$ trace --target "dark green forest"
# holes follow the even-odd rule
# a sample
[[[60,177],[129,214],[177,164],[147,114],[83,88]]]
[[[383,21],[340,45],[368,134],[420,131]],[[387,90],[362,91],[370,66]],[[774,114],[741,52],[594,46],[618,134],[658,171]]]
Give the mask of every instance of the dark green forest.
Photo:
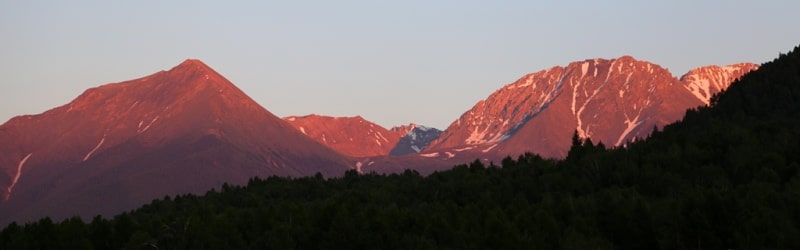
[[[252,178],[246,186],[225,186],[202,195],[183,195],[159,199],[136,210],[109,218],[96,217],[87,222],[75,217],[57,223],[48,218],[24,225],[13,223],[0,232],[0,249],[414,249],[800,249],[800,116],[800,47],[764,65],[758,70],[748,74],[712,100],[711,105],[687,111],[683,120],[653,132],[650,138],[619,148],[611,148],[575,136],[568,156],[562,160],[545,159],[531,153],[487,165],[478,161],[426,176],[411,170],[398,174],[359,174],[351,170],[342,177],[326,179],[322,175],[300,178],[271,177],[266,179]]]

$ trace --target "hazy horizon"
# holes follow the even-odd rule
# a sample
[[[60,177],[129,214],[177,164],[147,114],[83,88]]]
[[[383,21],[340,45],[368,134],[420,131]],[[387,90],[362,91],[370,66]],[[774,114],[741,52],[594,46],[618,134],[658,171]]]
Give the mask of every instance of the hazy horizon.
[[[280,117],[295,115],[361,116],[387,128],[412,123],[444,129],[464,112],[497,89],[529,73],[586,59],[630,56],[661,65],[678,77],[693,68],[706,65],[724,65],[742,62],[764,63],[800,44],[800,33],[794,32],[793,10],[800,6],[800,2],[782,1],[751,2],[739,1],[669,1],[654,3],[633,1],[544,3],[536,1],[510,1],[503,4],[477,1],[422,1],[384,2],[351,1],[306,3],[241,3],[141,1],[126,3],[95,1],[65,2],[43,1],[0,2],[0,34],[4,38],[0,60],[0,123],[18,115],[37,114],[67,103],[88,88],[137,78],[171,68],[188,58],[200,59],[230,80],[265,108]]]

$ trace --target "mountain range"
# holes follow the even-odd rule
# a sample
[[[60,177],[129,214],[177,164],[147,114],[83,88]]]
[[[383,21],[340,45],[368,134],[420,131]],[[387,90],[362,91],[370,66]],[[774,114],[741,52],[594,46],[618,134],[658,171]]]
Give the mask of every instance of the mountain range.
[[[59,218],[77,215],[87,218],[96,214],[111,215],[166,195],[184,193],[200,193],[225,183],[240,184],[255,176],[306,176],[320,173],[326,176],[340,176],[347,170],[393,172],[412,167],[426,173],[474,160],[497,161],[506,156],[532,152],[548,157],[565,157],[573,134],[612,146],[624,146],[628,141],[646,137],[653,129],[681,119],[687,109],[709,104],[712,96],[758,65],[745,63],[697,68],[678,78],[659,65],[625,56],[615,59],[592,59],[555,67],[527,75],[499,89],[470,109],[443,131],[414,124],[386,129],[361,117],[294,116],[279,118],[260,106],[229,81],[199,60],[190,59],[171,69],[130,81],[108,84],[87,90],[70,103],[39,114],[15,117],[0,126],[0,217],[0,223],[31,220],[44,216]]]
[[[615,249],[796,249],[800,248],[800,193],[800,126],[800,50],[800,46],[738,79],[718,95],[711,95],[707,105],[688,109],[680,120],[652,132],[647,137],[613,147],[581,137],[574,130],[568,154],[562,159],[549,159],[530,153],[488,164],[475,160],[426,175],[407,169],[398,174],[345,172],[344,176],[325,179],[321,176],[252,178],[244,185],[226,185],[199,195],[184,194],[155,199],[133,210],[110,217],[74,218],[59,220],[44,218],[25,224],[11,223],[0,231],[0,249],[122,249],[135,248],[174,249],[253,249],[274,248],[301,249],[421,249],[587,249],[592,248]],[[455,161],[469,150],[449,151],[447,161]],[[371,156],[362,158],[409,159],[415,154],[398,156]],[[421,152],[432,160],[443,160],[430,153]],[[379,164],[370,160],[365,166]]]

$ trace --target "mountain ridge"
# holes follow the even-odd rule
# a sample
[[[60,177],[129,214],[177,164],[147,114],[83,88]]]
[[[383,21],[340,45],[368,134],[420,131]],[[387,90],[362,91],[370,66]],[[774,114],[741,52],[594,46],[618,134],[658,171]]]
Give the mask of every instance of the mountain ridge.
[[[397,126],[387,129],[360,116],[346,117],[337,117],[314,114],[302,116],[290,116],[282,118],[291,124],[302,133],[319,142],[344,155],[357,158],[409,154],[418,152],[427,145],[429,141],[438,136],[437,129],[414,124]]]
[[[726,74],[713,74],[697,75],[703,69],[714,69],[713,65],[701,67],[684,75],[685,79],[695,79],[690,83],[682,82],[666,69],[648,61],[638,60],[631,56],[624,56],[614,59],[588,59],[527,74],[518,80],[502,87],[485,99],[479,101],[448,127],[439,139],[432,142],[427,152],[441,151],[450,148],[487,144],[498,144],[497,150],[504,154],[519,154],[530,151],[549,157],[563,157],[569,146],[569,138],[574,130],[583,138],[592,138],[612,146],[619,146],[635,138],[647,136],[653,127],[662,126],[679,119],[685,110],[707,103],[709,97],[746,72],[758,68],[755,64],[739,63],[715,69],[726,69]],[[696,88],[702,80],[706,86],[713,79],[715,88],[710,88],[713,92],[702,100],[690,90],[692,86]],[[709,80],[710,75],[716,78]]]
[[[387,155],[391,149],[397,142],[400,136],[378,125],[367,120],[360,116],[348,117],[335,117],[312,114],[304,116],[294,116],[284,117],[283,119],[295,127],[298,131],[342,154],[353,157],[362,157],[382,155]]]

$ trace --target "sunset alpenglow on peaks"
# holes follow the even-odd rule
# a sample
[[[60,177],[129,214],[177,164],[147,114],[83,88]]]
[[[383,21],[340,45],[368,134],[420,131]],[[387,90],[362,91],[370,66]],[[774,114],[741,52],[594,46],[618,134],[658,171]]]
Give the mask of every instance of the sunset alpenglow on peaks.
[[[147,1],[125,2],[87,1],[5,1],[0,4],[0,35],[4,37],[0,52],[0,119],[4,121],[16,115],[35,114],[67,102],[91,86],[130,79],[171,67],[187,58],[199,58],[221,72],[255,100],[279,116],[317,114],[335,116],[361,116],[387,128],[413,122],[442,129],[489,93],[525,74],[590,58],[615,58],[626,55],[658,63],[678,76],[698,66],[766,61],[800,39],[800,33],[786,31],[795,29],[794,11],[800,3],[789,1],[668,1],[652,2],[630,1],[573,1],[569,2],[511,1],[501,3],[481,1],[327,1],[226,3],[211,1]]]

